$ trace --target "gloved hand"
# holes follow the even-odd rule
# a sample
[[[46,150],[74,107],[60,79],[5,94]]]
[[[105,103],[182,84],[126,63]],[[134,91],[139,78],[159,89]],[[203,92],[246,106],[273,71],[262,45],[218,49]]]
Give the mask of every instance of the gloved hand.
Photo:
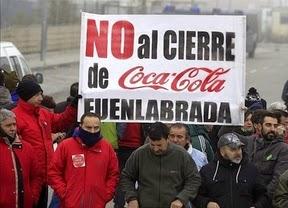
[[[71,106],[77,108],[78,107],[78,103],[79,99],[83,98],[81,97],[83,96],[79,94],[75,97],[74,97],[71,103]]]

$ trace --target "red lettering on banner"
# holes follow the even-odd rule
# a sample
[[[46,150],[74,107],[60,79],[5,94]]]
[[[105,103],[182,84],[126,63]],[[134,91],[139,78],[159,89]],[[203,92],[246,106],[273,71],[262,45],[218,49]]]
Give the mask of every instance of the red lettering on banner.
[[[162,86],[160,86],[166,83],[164,80],[165,79],[163,75],[166,74],[169,76],[169,73],[160,73],[160,74],[148,83],[148,79],[153,75],[151,74],[145,75],[143,71],[145,69],[141,66],[137,66],[137,67],[132,68],[127,71],[122,75],[118,81],[119,86],[125,89],[129,89],[146,88],[144,87],[152,88],[156,90],[161,88],[162,89],[168,90],[168,89]],[[163,78],[158,81],[156,80],[161,76],[163,76]],[[137,85],[138,83],[143,84],[140,86],[134,86],[132,85]],[[149,85],[150,82],[154,83],[151,85]],[[144,81],[146,83],[143,83],[143,79]]]
[[[221,79],[221,75],[222,76],[230,71],[229,69],[218,68],[214,70],[212,69],[202,67],[200,68],[194,67],[186,69],[179,73],[160,73],[158,74],[154,72],[146,74],[144,73],[144,69],[141,65],[128,70],[119,78],[118,83],[121,88],[127,89],[151,88],[156,90],[161,89],[168,90],[168,88],[174,91],[185,91],[192,92],[198,90],[202,92],[219,92],[224,89],[225,79]],[[168,82],[171,83],[170,87],[166,87]]]
[[[217,68],[216,70],[212,70],[208,68],[200,68],[192,67],[194,68],[189,68],[185,70],[178,74],[172,82],[171,87],[172,90],[177,91],[182,91],[186,89],[190,92],[192,92],[200,88],[200,91],[203,92],[207,91],[210,92],[220,92],[224,87],[225,80],[219,80],[218,77],[228,72],[230,69],[225,70],[222,68]],[[197,79],[197,77],[200,72],[205,72],[206,76],[204,79]],[[188,75],[187,79],[184,75]]]
[[[126,21],[118,21],[113,25],[112,30],[112,38],[111,36],[112,42],[112,46],[111,44],[112,53],[115,58],[122,59],[126,59],[130,58],[133,54],[134,42],[134,27],[130,22]],[[122,32],[124,32],[124,39],[123,41]],[[122,46],[123,43],[123,48]]]
[[[95,45],[98,55],[98,57],[105,58],[107,58],[107,43],[108,25],[108,21],[100,21],[100,26],[99,30],[97,29],[95,20],[91,19],[88,19],[87,22],[87,28],[86,47],[86,56],[91,57],[93,57],[94,51],[94,47]]]

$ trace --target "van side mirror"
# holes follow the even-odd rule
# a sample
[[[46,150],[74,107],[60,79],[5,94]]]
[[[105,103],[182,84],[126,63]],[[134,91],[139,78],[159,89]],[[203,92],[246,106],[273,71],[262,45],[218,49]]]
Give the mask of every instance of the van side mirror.
[[[43,74],[41,73],[36,73],[35,76],[38,84],[42,84],[43,82]]]

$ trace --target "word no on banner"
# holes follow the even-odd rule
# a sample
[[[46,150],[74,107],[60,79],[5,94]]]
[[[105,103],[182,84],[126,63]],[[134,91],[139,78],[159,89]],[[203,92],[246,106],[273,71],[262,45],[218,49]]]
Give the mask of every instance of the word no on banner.
[[[78,110],[79,116],[86,112],[96,112],[102,117],[103,121],[116,122],[149,122],[162,121],[168,123],[179,122],[201,124],[242,125],[243,121],[243,113],[241,109],[245,94],[246,20],[245,16],[173,15],[99,15],[87,13],[82,13],[80,55],[79,82],[80,92],[84,98],[80,99]]]

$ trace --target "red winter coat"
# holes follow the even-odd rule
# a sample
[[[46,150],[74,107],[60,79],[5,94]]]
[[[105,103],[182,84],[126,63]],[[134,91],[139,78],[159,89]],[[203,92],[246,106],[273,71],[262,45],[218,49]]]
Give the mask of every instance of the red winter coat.
[[[143,145],[142,130],[141,124],[139,123],[127,123],[124,128],[125,128],[122,136],[119,140],[118,142],[119,148],[127,148],[136,149],[142,145]]]
[[[19,202],[19,192],[24,190],[24,208],[31,208],[37,202],[39,195],[41,187],[41,177],[34,153],[32,148],[30,144],[26,142],[18,140],[17,142],[14,142],[12,146],[5,143],[4,139],[0,137],[0,207],[14,208],[20,205],[16,206],[16,201]],[[22,182],[24,188],[21,190],[16,181],[21,180],[17,173],[16,158],[17,157],[20,163],[22,171]],[[21,172],[20,167],[17,172]],[[13,153],[12,148],[14,151]]]
[[[49,184],[60,198],[61,202],[61,207],[68,208],[104,208],[106,203],[112,199],[118,180],[119,176],[118,163],[116,155],[111,145],[104,139],[102,139],[93,146],[89,148],[82,144],[80,138],[76,137],[67,139],[60,143],[54,155],[48,174],[48,182]]]
[[[52,113],[44,108],[34,106],[20,99],[17,104],[17,107],[12,110],[16,115],[17,130],[22,139],[32,145],[34,152],[38,159],[39,167],[42,172],[42,184],[47,184],[47,164],[49,164],[53,154],[51,133],[59,132],[64,131],[73,123],[76,118],[76,109],[70,106],[68,106],[64,112],[60,114],[56,114]]]

